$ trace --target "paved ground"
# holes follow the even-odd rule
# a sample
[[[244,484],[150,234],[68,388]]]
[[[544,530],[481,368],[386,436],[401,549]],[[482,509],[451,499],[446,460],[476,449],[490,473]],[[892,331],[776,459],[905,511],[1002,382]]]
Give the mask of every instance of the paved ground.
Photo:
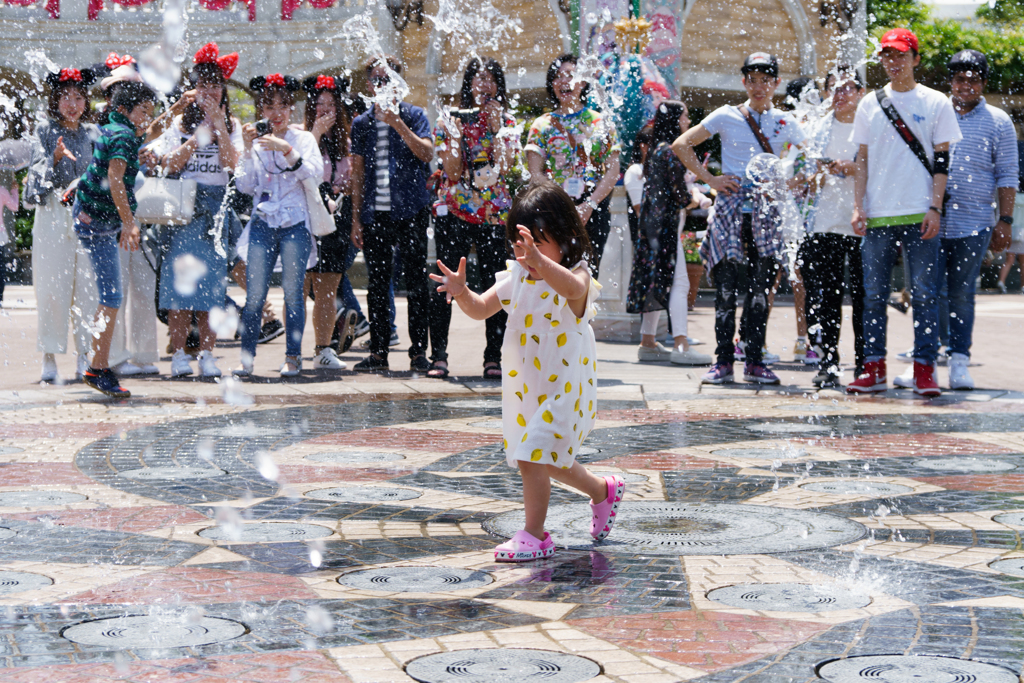
[[[598,422],[582,458],[598,471],[628,474],[626,501],[614,534],[601,545],[586,542],[586,501],[569,490],[554,488],[550,529],[563,548],[550,560],[518,566],[495,565],[490,551],[520,515],[518,481],[500,457],[499,386],[479,379],[483,331],[456,312],[452,338],[460,341],[449,382],[412,377],[400,345],[391,377],[313,374],[282,383],[274,371],[284,351],[281,339],[259,349],[257,381],[236,385],[195,380],[127,380],[136,398],[111,404],[81,384],[39,386],[31,289],[9,288],[0,317],[0,604],[0,681],[346,682],[523,680],[652,683],[678,681],[1018,681],[1024,665],[1024,363],[1015,355],[1024,325],[1024,296],[987,296],[980,299],[974,373],[981,390],[922,401],[897,391],[878,398],[852,400],[837,392],[808,393],[809,369],[781,362],[782,388],[699,387],[699,370],[636,363],[633,346],[600,343]],[[793,337],[792,308],[781,301],[772,316],[769,345],[785,358]],[[691,320],[691,336],[711,341],[712,311],[701,305]],[[910,320],[892,322],[892,349],[909,346]],[[219,349],[224,369],[238,360],[236,344]],[[876,659],[877,655],[917,655],[910,659]]]

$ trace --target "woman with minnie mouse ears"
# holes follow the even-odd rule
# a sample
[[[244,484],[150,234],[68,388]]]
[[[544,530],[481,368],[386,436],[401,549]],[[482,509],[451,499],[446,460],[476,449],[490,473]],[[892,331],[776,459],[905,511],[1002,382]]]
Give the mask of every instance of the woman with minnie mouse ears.
[[[304,179],[322,179],[324,162],[315,138],[310,132],[290,128],[296,93],[302,87],[294,77],[278,74],[253,78],[250,82],[258,110],[264,118],[260,125],[246,124],[242,129],[244,148],[242,171],[236,182],[237,190],[255,197],[251,219],[238,244],[239,255],[246,261],[246,302],[241,321],[241,364],[234,374],[245,376],[252,375],[263,306],[268,291],[269,279],[276,261],[280,257],[283,270],[282,282],[286,307],[286,356],[280,372],[283,377],[297,376],[301,370],[301,344],[305,320],[303,289],[306,268],[316,263],[315,241],[310,229],[306,199],[302,183]]]
[[[25,203],[36,205],[33,229],[32,263],[38,307],[38,350],[43,353],[41,382],[55,382],[59,375],[54,354],[66,354],[70,317],[74,310],[74,338],[78,356],[78,375],[82,375],[88,367],[87,355],[90,349],[91,336],[87,328],[98,303],[98,294],[89,258],[78,252],[78,240],[72,228],[71,209],[60,202],[65,190],[84,173],[92,159],[94,143],[101,134],[96,125],[84,122],[92,118],[88,88],[96,81],[93,70],[68,68],[48,75],[47,119],[36,127],[29,171],[25,183]]]
[[[335,232],[317,239],[318,262],[306,274],[306,292],[311,288],[314,294],[313,324],[316,340],[314,367],[320,370],[344,370],[348,366],[337,356],[337,351],[346,351],[351,345],[354,334],[356,315],[355,310],[345,310],[340,321],[337,303],[338,288],[346,267],[351,227],[350,171],[351,167],[349,137],[351,124],[341,98],[347,87],[347,79],[325,75],[309,76],[302,84],[307,95],[304,127],[316,140],[324,160],[324,171],[320,191],[325,204],[334,217],[336,228]],[[339,327],[340,349],[330,346],[336,322]]]
[[[192,375],[191,358],[184,351],[193,314],[197,321],[200,335],[199,372],[202,377],[219,377],[221,373],[212,354],[217,335],[209,326],[209,310],[224,306],[226,296],[227,252],[231,222],[237,219],[224,201],[230,176],[235,170],[243,152],[242,125],[231,113],[226,84],[238,64],[238,53],[220,56],[216,43],[208,43],[196,53],[190,79],[193,88],[183,114],[175,118],[155,146],[160,165],[167,173],[198,182],[193,221],[172,231],[169,250],[162,262],[159,293],[159,308],[168,310],[168,327],[172,351],[171,376]],[[201,262],[205,272],[194,285],[179,286],[180,263]]]

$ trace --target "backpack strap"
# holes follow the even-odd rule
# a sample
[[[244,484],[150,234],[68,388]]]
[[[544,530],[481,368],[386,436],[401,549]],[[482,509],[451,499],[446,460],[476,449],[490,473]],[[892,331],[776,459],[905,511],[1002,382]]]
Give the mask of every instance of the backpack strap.
[[[764,153],[775,154],[774,150],[759,124],[755,122],[747,105],[740,105],[738,108],[739,112],[743,115],[748,125],[755,136]]]
[[[875,95],[882,110],[896,129],[900,136],[923,165],[930,175],[934,175],[932,164],[923,145],[914,134],[894,106],[890,98],[884,93],[884,87],[875,91]]]

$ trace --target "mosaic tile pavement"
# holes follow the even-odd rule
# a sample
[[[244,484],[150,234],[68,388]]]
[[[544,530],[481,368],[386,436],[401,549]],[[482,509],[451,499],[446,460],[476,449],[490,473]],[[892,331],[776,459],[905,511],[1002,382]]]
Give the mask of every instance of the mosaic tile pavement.
[[[866,655],[933,655],[991,665],[1019,676],[1024,669],[1024,578],[996,562],[1024,557],[1024,408],[1019,403],[986,412],[940,403],[907,406],[902,399],[813,401],[800,394],[674,396],[605,391],[598,396],[598,423],[581,458],[597,472],[627,474],[626,502],[669,511],[651,519],[628,519],[630,505],[623,506],[623,526],[699,544],[677,551],[618,545],[563,548],[551,559],[518,565],[495,564],[488,520],[521,511],[519,480],[500,454],[500,405],[493,388],[452,385],[450,394],[425,395],[386,386],[341,400],[268,401],[245,407],[154,398],[118,405],[86,400],[64,404],[0,396],[0,634],[0,681],[127,681],[209,683],[221,681],[406,682],[406,664],[433,653],[494,649],[576,654],[598,665],[597,682],[814,682],[823,662]],[[848,536],[817,539],[811,549],[787,551],[785,537],[760,545],[755,537],[726,554],[699,554],[701,539],[730,534],[727,521],[698,514],[712,504],[762,506],[766,525],[786,511],[843,526]],[[814,602],[771,601],[772,587],[817,587],[860,597],[854,604],[812,611]],[[395,568],[438,569],[436,581],[405,584],[382,571],[357,582],[354,572]],[[556,484],[551,504],[588,515],[584,497]],[[735,599],[716,601],[713,591],[726,588]],[[455,669],[445,681],[469,680]]]

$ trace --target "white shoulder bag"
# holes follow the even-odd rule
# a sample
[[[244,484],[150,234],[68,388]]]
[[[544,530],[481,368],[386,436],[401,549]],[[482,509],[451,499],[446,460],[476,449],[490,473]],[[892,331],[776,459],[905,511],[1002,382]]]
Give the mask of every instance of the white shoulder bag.
[[[319,184],[314,177],[302,179],[302,184],[307,203],[310,225],[310,230],[313,235],[319,237],[326,236],[336,231],[336,225],[333,217],[328,211],[323,202],[319,189]]]
[[[136,221],[141,224],[154,224],[179,226],[186,225],[192,221],[194,214],[197,186],[197,180],[172,179],[163,177],[146,177],[142,187],[136,193],[137,208],[135,214]]]

